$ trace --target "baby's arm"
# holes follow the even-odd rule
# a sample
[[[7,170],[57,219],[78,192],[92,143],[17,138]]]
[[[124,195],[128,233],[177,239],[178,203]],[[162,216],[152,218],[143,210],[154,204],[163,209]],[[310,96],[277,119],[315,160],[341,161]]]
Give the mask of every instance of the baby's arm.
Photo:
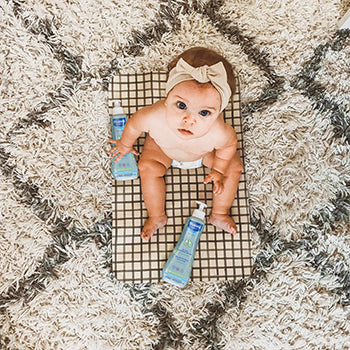
[[[220,139],[225,141],[215,149],[215,154],[210,174],[205,178],[204,183],[208,183],[212,181],[214,184],[213,192],[216,194],[221,194],[224,189],[223,180],[226,173],[227,169],[235,154],[237,150],[237,136],[233,128],[226,124],[225,127],[225,136]]]
[[[120,160],[125,154],[129,153],[133,153],[139,156],[139,152],[133,148],[134,143],[143,132],[148,132],[149,127],[148,127],[150,116],[152,116],[153,110],[154,105],[143,108],[134,113],[130,119],[126,122],[122,136],[119,140],[112,139],[108,139],[108,143],[109,142],[116,145],[108,152],[112,158],[117,155],[114,161],[116,162]]]

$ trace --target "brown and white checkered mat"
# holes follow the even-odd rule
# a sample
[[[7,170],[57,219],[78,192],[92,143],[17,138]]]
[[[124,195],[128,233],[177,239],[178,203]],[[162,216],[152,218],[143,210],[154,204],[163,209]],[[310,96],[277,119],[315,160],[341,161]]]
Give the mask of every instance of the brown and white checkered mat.
[[[168,218],[168,224],[154,235],[148,243],[140,238],[141,229],[147,217],[147,213],[142,198],[140,178],[132,181],[114,181],[113,208],[112,256],[112,271],[118,280],[131,283],[157,282],[161,280],[161,273],[164,265],[179,238],[186,220],[197,207],[195,200],[203,201],[208,205],[207,214],[209,214],[212,206],[212,184],[203,185],[203,180],[210,170],[204,167],[196,169],[186,170],[170,167],[165,177],[166,187],[166,211]],[[231,213],[237,225],[238,233],[234,236],[217,229],[207,222],[196,253],[192,274],[192,281],[237,280],[250,275],[252,265],[248,198],[245,172],[243,171],[235,201],[231,209]],[[109,85],[109,112],[112,112],[112,100],[121,100],[126,115],[130,116],[139,108],[151,104],[165,96],[166,72],[152,72],[137,74],[121,74],[112,78]],[[237,92],[234,96],[233,102],[228,105],[224,112],[225,121],[234,126],[238,137],[238,148],[244,164],[239,82],[237,78]],[[141,153],[145,134],[138,139],[136,147]]]

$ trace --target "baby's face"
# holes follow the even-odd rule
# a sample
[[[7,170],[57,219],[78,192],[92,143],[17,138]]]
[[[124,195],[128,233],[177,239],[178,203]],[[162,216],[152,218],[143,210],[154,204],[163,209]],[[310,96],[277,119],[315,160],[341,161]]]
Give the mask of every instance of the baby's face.
[[[221,101],[221,97],[218,91],[210,84],[200,84],[192,79],[178,84],[169,92],[165,102],[166,110],[166,119],[171,130],[179,137],[183,139],[193,139],[203,136],[208,132],[220,113]]]

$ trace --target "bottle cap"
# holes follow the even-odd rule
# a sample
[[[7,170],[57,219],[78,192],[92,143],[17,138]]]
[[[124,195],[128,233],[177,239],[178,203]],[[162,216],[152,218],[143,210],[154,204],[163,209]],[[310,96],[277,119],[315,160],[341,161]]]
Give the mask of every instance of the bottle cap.
[[[124,113],[123,109],[121,105],[121,101],[119,100],[112,100],[111,103],[112,101],[113,109],[113,113],[111,114],[116,115],[123,115]]]
[[[208,206],[205,203],[198,201],[195,202],[200,206],[199,208],[194,210],[192,216],[196,217],[202,220],[203,221],[205,217],[204,207],[205,208]]]

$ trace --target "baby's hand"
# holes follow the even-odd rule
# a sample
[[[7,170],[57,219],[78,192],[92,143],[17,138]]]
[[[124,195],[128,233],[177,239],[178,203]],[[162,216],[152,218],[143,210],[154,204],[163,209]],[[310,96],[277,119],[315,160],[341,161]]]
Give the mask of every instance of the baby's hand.
[[[224,188],[223,181],[223,174],[222,174],[215,170],[212,170],[208,176],[204,179],[204,183],[206,184],[210,182],[212,182],[214,183],[213,192],[214,194],[218,195],[222,193]]]
[[[139,152],[135,149],[132,147],[128,147],[123,144],[122,144],[120,140],[110,139],[108,139],[108,143],[109,142],[116,145],[115,146],[111,148],[111,150],[107,152],[109,153],[111,158],[117,157],[113,160],[116,162],[120,160],[124,155],[128,153],[132,153],[136,155],[139,155]]]

